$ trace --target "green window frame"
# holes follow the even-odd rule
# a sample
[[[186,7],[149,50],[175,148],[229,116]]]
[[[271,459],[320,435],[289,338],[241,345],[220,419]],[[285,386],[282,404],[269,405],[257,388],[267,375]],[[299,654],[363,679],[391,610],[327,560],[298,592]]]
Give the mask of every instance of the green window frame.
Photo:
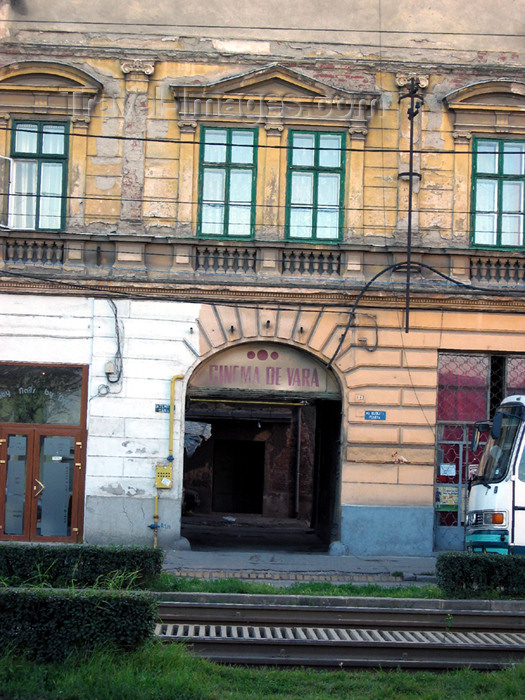
[[[9,195],[8,218],[8,228],[34,230],[62,230],[65,224],[66,210],[67,176],[69,126],[68,122],[34,121],[14,121],[12,126],[11,155],[13,162]]]
[[[341,240],[344,221],[343,202],[344,198],[345,150],[344,133],[317,132],[293,130],[289,134],[287,190],[286,209],[286,237],[291,240],[306,240],[320,242],[337,242]]]
[[[205,238],[225,238],[244,239],[253,237],[255,226],[257,135],[257,130],[231,127],[202,127],[199,175],[199,199],[198,236]]]
[[[473,138],[472,212],[471,237],[471,246],[487,248],[523,248],[524,244],[525,192],[525,140],[489,138]]]

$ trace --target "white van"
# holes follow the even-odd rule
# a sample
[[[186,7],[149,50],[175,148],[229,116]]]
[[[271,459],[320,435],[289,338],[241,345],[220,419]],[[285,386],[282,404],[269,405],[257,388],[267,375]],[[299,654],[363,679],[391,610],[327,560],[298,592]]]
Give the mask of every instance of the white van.
[[[490,435],[486,444],[477,473],[471,480],[466,520],[466,547],[468,551],[508,554],[525,554],[525,395],[514,395],[504,399],[496,411],[492,424],[485,422],[476,423],[472,441],[472,451],[477,449],[481,433],[490,431]]]

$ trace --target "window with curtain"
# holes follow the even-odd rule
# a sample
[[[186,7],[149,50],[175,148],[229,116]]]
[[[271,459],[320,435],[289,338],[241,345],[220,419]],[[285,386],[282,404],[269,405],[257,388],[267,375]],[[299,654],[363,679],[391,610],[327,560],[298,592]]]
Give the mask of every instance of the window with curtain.
[[[255,218],[256,156],[256,131],[247,129],[202,127],[199,208],[199,234],[203,237],[217,237],[246,238],[253,236]]]
[[[13,123],[11,154],[13,161],[9,199],[9,227],[14,228],[34,230],[59,230],[63,228],[65,217],[65,200],[67,181],[67,145],[68,125],[64,123],[38,122],[20,122]]]
[[[524,220],[525,212],[524,201],[525,179],[525,141],[494,139],[473,139],[473,202],[472,241],[473,245],[485,247],[523,247]]]
[[[342,134],[332,133],[291,131],[288,162],[287,217],[287,236],[291,239],[302,239],[320,241],[338,241],[341,237],[343,222],[343,211],[342,206],[344,187],[344,143]]]

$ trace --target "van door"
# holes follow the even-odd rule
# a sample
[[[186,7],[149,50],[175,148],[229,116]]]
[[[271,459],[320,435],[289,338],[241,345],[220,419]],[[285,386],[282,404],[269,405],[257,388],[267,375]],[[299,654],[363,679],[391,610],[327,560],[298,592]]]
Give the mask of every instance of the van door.
[[[525,554],[525,446],[523,444],[521,458],[517,468],[516,478],[514,482],[514,513],[511,537],[514,547],[513,552],[517,554]]]

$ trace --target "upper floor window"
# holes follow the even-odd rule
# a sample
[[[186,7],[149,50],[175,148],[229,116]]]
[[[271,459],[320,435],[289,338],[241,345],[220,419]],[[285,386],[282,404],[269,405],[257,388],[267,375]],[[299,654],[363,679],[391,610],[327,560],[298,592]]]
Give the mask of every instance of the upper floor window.
[[[344,187],[344,162],[343,135],[334,133],[291,131],[290,136],[287,200],[287,234],[289,238],[325,241],[338,241],[341,237],[343,222],[343,213],[342,206]]]
[[[481,246],[510,247],[522,247],[524,243],[523,239],[525,210],[524,203],[525,177],[525,141],[496,139],[475,139],[473,146],[474,153],[473,172],[473,244]]]
[[[67,184],[68,125],[64,123],[25,121],[18,121],[13,124],[11,155],[13,162],[9,197],[8,220],[10,228],[37,230],[59,230],[64,227]]]
[[[255,222],[256,158],[256,131],[249,129],[223,128],[210,128],[202,127],[202,135],[199,202],[199,232],[200,236],[249,237],[253,235]]]

